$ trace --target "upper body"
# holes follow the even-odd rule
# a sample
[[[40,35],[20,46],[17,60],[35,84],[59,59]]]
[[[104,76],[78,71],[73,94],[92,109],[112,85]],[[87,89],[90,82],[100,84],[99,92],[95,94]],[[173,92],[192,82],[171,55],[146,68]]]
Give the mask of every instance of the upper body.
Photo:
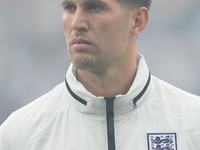
[[[86,90],[82,84],[77,79],[74,67],[71,65],[68,70],[66,77],[66,81],[70,88],[69,90],[64,82],[57,86],[53,90],[24,107],[14,112],[0,128],[0,149],[3,150],[94,150],[108,150],[107,130],[106,107],[106,100],[102,96],[97,97]],[[198,150],[200,145],[199,141],[200,139],[200,98],[185,92],[153,76],[149,76],[149,70],[145,62],[144,58],[138,55],[138,68],[135,79],[128,92],[123,95],[116,95],[114,102],[114,124],[115,146],[115,150],[127,150],[134,149],[147,150],[152,147],[155,148],[159,145],[165,144],[162,148],[168,145],[160,140],[152,146],[151,140],[155,140],[160,133],[163,137],[162,139],[166,140],[168,135],[176,136],[170,140],[172,148],[177,149],[186,150],[190,149],[194,150]],[[142,95],[136,103],[137,109],[134,105],[133,101],[142,91]],[[76,96],[80,97],[84,101],[79,101]],[[71,89],[75,96],[70,92]],[[144,92],[144,87],[147,87]]]
[[[4,150],[19,149],[25,149],[32,150],[45,149],[90,150],[95,149],[102,150],[106,149],[111,150],[130,150],[130,148],[143,149],[177,149],[177,143],[180,149],[198,149],[199,131],[199,98],[195,96],[188,94],[150,75],[145,63],[143,57],[137,56],[136,49],[136,41],[137,37],[145,28],[149,19],[149,14],[148,10],[151,2],[150,0],[122,0],[62,0],[63,12],[62,24],[67,42],[67,46],[74,70],[71,66],[68,71],[66,79],[66,87],[63,83],[50,92],[40,98],[29,105],[19,110],[10,116],[8,120],[3,124],[0,130],[0,148]]]

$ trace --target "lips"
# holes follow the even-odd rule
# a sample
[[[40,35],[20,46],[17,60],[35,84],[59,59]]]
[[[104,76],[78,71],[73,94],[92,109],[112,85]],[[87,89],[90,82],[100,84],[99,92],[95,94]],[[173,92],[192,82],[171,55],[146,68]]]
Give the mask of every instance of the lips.
[[[81,38],[76,39],[78,38],[76,38],[72,40],[71,45],[74,49],[79,50],[90,49],[88,48],[92,45],[91,42],[88,41],[88,40]]]
[[[90,45],[92,44],[88,41],[82,38],[76,39],[78,38],[76,38],[72,40],[71,45],[78,44],[86,44]]]

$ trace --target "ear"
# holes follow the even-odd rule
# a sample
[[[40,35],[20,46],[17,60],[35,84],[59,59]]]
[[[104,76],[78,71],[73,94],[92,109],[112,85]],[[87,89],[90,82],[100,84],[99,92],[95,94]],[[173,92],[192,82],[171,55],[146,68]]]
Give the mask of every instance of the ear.
[[[145,28],[148,22],[149,18],[149,12],[147,8],[146,7],[143,7],[136,9],[132,12],[131,16],[132,14],[132,24],[133,22],[132,26],[131,31],[131,36],[133,36],[137,37]]]

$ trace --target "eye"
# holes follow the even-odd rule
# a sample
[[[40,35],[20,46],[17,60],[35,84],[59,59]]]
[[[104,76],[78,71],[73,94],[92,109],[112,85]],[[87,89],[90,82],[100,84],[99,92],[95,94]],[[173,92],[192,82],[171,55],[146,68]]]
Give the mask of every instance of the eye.
[[[76,6],[72,5],[66,5],[65,7],[64,5],[64,10],[68,11],[69,12],[74,12],[76,10]]]
[[[88,6],[87,9],[88,10],[91,12],[97,13],[98,12],[102,9],[101,8],[99,5],[95,4],[92,4]]]

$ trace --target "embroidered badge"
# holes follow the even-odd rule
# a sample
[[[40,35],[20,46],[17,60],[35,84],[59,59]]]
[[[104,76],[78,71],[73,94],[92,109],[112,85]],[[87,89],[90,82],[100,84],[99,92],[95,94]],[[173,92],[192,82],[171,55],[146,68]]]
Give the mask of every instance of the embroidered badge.
[[[149,133],[147,134],[148,144],[148,150],[177,150],[177,144],[176,133]]]

